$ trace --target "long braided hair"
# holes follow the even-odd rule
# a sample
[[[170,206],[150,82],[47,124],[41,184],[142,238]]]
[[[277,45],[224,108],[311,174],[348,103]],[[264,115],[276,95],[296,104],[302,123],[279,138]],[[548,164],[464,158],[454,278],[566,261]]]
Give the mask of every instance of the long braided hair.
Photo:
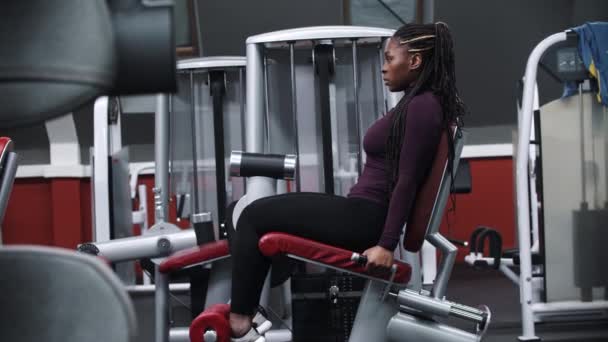
[[[395,186],[398,176],[399,157],[404,137],[408,106],[413,97],[425,91],[430,91],[438,97],[442,110],[442,127],[448,134],[448,169],[453,182],[453,164],[455,155],[452,129],[453,125],[462,126],[461,117],[465,114],[466,108],[458,94],[455,77],[455,60],[453,48],[453,42],[450,31],[446,24],[440,22],[435,24],[405,24],[396,31],[392,38],[401,44],[408,44],[408,52],[419,52],[422,56],[422,62],[418,78],[408,86],[404,95],[394,108],[391,130],[387,140],[386,157],[389,180],[389,198]]]

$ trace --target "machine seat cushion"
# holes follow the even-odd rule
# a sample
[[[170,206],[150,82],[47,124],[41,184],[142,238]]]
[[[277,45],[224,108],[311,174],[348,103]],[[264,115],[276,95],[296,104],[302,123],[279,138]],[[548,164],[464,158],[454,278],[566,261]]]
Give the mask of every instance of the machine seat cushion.
[[[315,262],[331,268],[361,276],[374,280],[387,282],[390,276],[379,277],[371,274],[366,271],[364,266],[352,260],[353,252],[296,236],[283,233],[267,233],[259,240],[259,248],[261,253],[269,257],[283,254],[296,259]],[[395,261],[397,269],[393,282],[396,284],[401,284],[405,285],[409,282],[411,274],[411,269],[410,265],[399,261]]]
[[[230,256],[228,240],[222,240],[208,243],[202,245],[179,251],[168,257],[160,264],[159,271],[163,273],[169,273],[177,271],[183,268],[200,264],[216,261]]]

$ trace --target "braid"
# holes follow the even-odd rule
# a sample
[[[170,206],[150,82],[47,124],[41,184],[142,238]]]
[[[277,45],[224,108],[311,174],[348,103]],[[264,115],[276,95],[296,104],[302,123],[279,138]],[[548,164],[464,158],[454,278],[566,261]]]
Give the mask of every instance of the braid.
[[[410,52],[419,52],[422,56],[421,70],[417,79],[405,90],[405,94],[392,110],[392,126],[387,140],[386,157],[389,180],[389,198],[394,188],[398,177],[399,157],[404,138],[408,106],[413,97],[424,91],[432,91],[439,99],[442,109],[442,127],[448,134],[448,170],[452,179],[453,187],[453,164],[455,156],[452,127],[455,123],[459,128],[462,124],[461,118],[466,112],[465,106],[458,94],[455,77],[455,59],[451,34],[446,24],[442,23],[435,24],[406,24],[397,30],[392,39],[407,43]]]

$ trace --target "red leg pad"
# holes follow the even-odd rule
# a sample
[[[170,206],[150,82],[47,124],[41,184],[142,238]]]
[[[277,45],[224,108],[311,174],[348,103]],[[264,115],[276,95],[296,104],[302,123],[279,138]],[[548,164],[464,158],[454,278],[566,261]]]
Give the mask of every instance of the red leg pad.
[[[203,336],[206,331],[213,330],[216,332],[218,338],[217,342],[230,342],[231,331],[230,329],[229,318],[230,306],[227,304],[218,304],[209,308],[203,312],[196,318],[195,318],[190,326],[189,333],[191,342],[205,342]]]

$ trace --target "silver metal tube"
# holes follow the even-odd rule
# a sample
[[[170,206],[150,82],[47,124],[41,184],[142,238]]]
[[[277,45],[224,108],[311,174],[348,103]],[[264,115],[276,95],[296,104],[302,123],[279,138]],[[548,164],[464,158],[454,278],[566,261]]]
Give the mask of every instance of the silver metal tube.
[[[420,341],[429,342],[479,342],[481,337],[459,329],[440,323],[431,320],[418,318],[409,314],[399,313],[391,318],[387,326],[387,340],[391,342],[416,342]]]
[[[7,157],[4,168],[3,176],[1,180],[0,189],[0,223],[2,222],[10,196],[14,182],[15,177],[18,164],[18,159],[17,154],[13,152],[9,152],[6,157]],[[0,235],[0,243],[2,241]]]
[[[103,257],[112,262],[117,262],[133,260],[144,258],[153,258],[167,255],[172,251],[181,250],[187,248],[197,246],[196,234],[194,230],[189,229],[183,231],[166,234],[148,234],[144,236],[137,236],[96,243],[93,244],[99,251],[98,255]]]
[[[406,250],[402,248],[403,244],[404,243],[400,242],[399,246],[403,251],[403,256],[402,260],[411,266],[411,274],[410,281],[408,284],[408,288],[414,290],[420,290],[422,287],[422,279],[421,268],[420,257],[419,253],[413,253]],[[401,237],[401,242],[403,239]]]
[[[155,116],[155,187],[158,193],[159,201],[156,206],[155,215],[155,222],[163,222],[168,219],[169,178],[169,173],[168,169],[169,163],[169,110],[168,95],[160,93],[157,97],[157,106]]]
[[[159,271],[159,266],[155,264],[155,280],[157,288],[155,295],[155,342],[169,342],[169,282],[168,275],[164,274]]]
[[[514,271],[510,269],[508,265],[501,264],[499,267],[500,271],[517,286],[519,286],[520,282],[520,280],[519,275],[514,272]],[[512,263],[512,258],[511,261]]]
[[[247,107],[245,124],[246,132],[246,138],[245,151],[252,152],[263,153],[264,143],[263,135],[264,127],[264,114],[263,91],[264,87],[263,80],[263,65],[262,52],[263,46],[256,44],[247,44],[246,95]]]
[[[109,101],[107,96],[102,96],[95,101],[94,106],[94,144],[93,148],[91,182],[92,180],[93,222],[93,240],[98,241],[105,241],[110,240],[110,211],[109,174],[108,158],[109,154],[108,117]],[[155,201],[155,208],[157,207]]]
[[[185,327],[181,327],[183,328],[171,328],[169,331],[169,342],[190,342],[189,332],[189,328]],[[205,342],[209,341],[207,340],[209,339],[204,339]]]
[[[584,112],[583,100],[582,91],[582,83],[580,83],[578,88],[579,94],[579,103],[580,125],[580,142],[581,164],[581,174],[582,184],[581,188],[582,194],[582,203],[587,203],[586,178],[585,155],[585,149],[584,142],[585,132],[584,125],[585,127]]]
[[[246,103],[244,77],[244,68],[239,68],[239,92],[240,104],[239,102],[240,110],[240,120],[241,128],[240,126],[241,134],[241,144],[240,149],[245,150],[246,143],[245,126],[245,105]],[[242,178],[243,186],[243,190],[246,194],[246,180]],[[232,182],[235,182],[235,179],[232,179]]]
[[[209,276],[208,287],[205,296],[205,302],[206,308],[218,303],[226,303],[230,301],[231,293],[232,265],[232,259],[228,257],[223,259],[214,261]]]
[[[218,340],[217,332],[213,330],[207,330],[203,335],[203,341],[207,342],[217,342]]]
[[[197,37],[197,42],[198,48],[197,55],[200,56],[204,56],[203,51],[203,35],[199,32],[203,32],[201,28],[200,16],[199,7],[199,2],[197,1],[192,1],[194,13],[196,33],[197,32],[199,33],[194,35]]]
[[[360,300],[351,333],[348,342],[386,341],[386,325],[390,318],[397,314],[399,308],[396,302],[392,300],[382,300],[381,296],[386,286],[384,283],[375,281],[368,281]]]
[[[270,137],[270,113],[269,100],[268,77],[268,59],[265,55],[263,59],[264,61],[264,98],[265,112],[264,110],[265,118],[265,152],[271,152]]]
[[[516,191],[518,240],[520,253],[520,301],[522,308],[522,340],[535,338],[534,315],[531,305],[533,301],[531,249],[530,238],[530,219],[528,185],[528,177],[529,173],[528,166],[531,126],[533,115],[533,104],[538,64],[541,57],[548,48],[556,43],[567,39],[566,31],[549,36],[537,45],[529,56],[526,66],[522,102],[521,119],[518,123],[518,137],[516,165]]]
[[[200,203],[199,191],[198,172],[198,162],[197,145],[196,140],[197,134],[196,107],[193,75],[193,71],[189,72],[190,90],[190,94],[191,108],[190,112],[191,126],[191,138],[192,146],[193,184],[194,208],[194,212],[198,212],[201,210]]]
[[[296,155],[290,154],[286,154],[284,160],[284,178],[287,179],[294,179],[294,177],[297,172],[296,165],[297,167],[297,159]]]
[[[192,224],[193,223],[200,223],[213,222],[212,212],[203,212],[201,213],[196,213],[192,214],[190,219]]]
[[[401,290],[397,296],[397,301],[402,306],[420,311],[425,314],[443,317],[453,316],[463,319],[480,323],[484,321],[484,312],[481,311],[474,308],[440,299],[426,296],[410,290]]]
[[[239,96],[240,101],[239,105],[240,109],[240,120],[241,128],[240,126],[241,134],[241,141],[242,147],[244,150],[245,144],[245,107],[246,101],[244,85],[244,76],[243,72],[244,72],[243,68],[239,68]]]
[[[130,294],[143,294],[152,293],[156,291],[156,285],[152,284],[147,285],[131,285],[125,286],[126,291]],[[190,283],[173,283],[169,285],[169,292],[173,293],[190,292]]]
[[[233,177],[240,177],[240,173],[242,160],[242,151],[232,151],[230,157],[230,175]]]
[[[561,313],[565,314],[569,313],[571,314],[577,311],[584,312],[608,310],[608,300],[595,300],[591,302],[573,301],[566,301],[551,303],[536,303],[532,305],[532,308],[535,313]]]
[[[296,91],[297,91],[296,86],[295,58],[295,53],[294,44],[292,41],[289,45],[290,57],[291,84],[292,115],[293,115],[294,124],[295,154],[297,158],[296,161],[296,191],[299,192],[301,191],[301,181],[299,169],[300,155],[299,143],[298,124],[298,119]],[[314,69],[314,62],[313,67]]]
[[[384,113],[388,112],[389,108],[390,109],[388,105],[387,90],[382,78],[382,73],[380,73],[380,82],[382,90],[383,102],[383,106],[382,110],[378,113],[378,115],[382,115]],[[384,40],[379,46],[379,64],[380,70],[382,70],[384,62],[384,46],[386,41],[388,40]]]
[[[263,93],[264,88],[263,79],[263,66],[262,53],[264,47],[260,44],[252,43],[248,43],[246,48],[247,54],[246,83],[246,102],[247,104],[245,133],[246,139],[245,152],[263,153],[264,149],[263,129],[264,121],[264,115]],[[247,190],[246,198],[244,203],[250,203],[256,199],[276,193],[275,187],[276,181],[263,177],[251,177],[246,180]],[[236,218],[239,212],[235,210]]]
[[[452,307],[450,311],[450,316],[452,316],[463,319],[479,323],[483,322],[484,319],[483,316],[472,313],[467,311]]]
[[[448,302],[425,296],[410,290],[401,290],[398,295],[398,303],[403,306],[421,311],[426,314],[435,315],[442,317],[448,317],[451,311],[451,304]]]
[[[442,256],[433,288],[432,293],[434,298],[440,299],[444,297],[446,292],[449,280],[456,258],[458,250],[453,244],[439,233],[435,233],[427,236],[427,239],[430,243],[441,251]]]
[[[358,171],[359,176],[361,175],[362,171],[363,145],[361,137],[361,127],[362,127],[360,110],[359,101],[359,69],[357,51],[357,42],[354,38],[352,41],[353,75],[354,104],[356,122],[357,143],[359,144],[357,161]]]
[[[423,17],[422,19],[425,24],[433,23],[435,21],[434,16],[434,10],[435,6],[434,5],[435,1],[433,0],[424,0],[426,1],[419,2],[417,3],[422,3],[423,7]]]
[[[477,315],[481,316],[485,313],[484,312],[478,309],[464,305],[457,303],[451,302],[452,307],[463,311],[471,313]]]

